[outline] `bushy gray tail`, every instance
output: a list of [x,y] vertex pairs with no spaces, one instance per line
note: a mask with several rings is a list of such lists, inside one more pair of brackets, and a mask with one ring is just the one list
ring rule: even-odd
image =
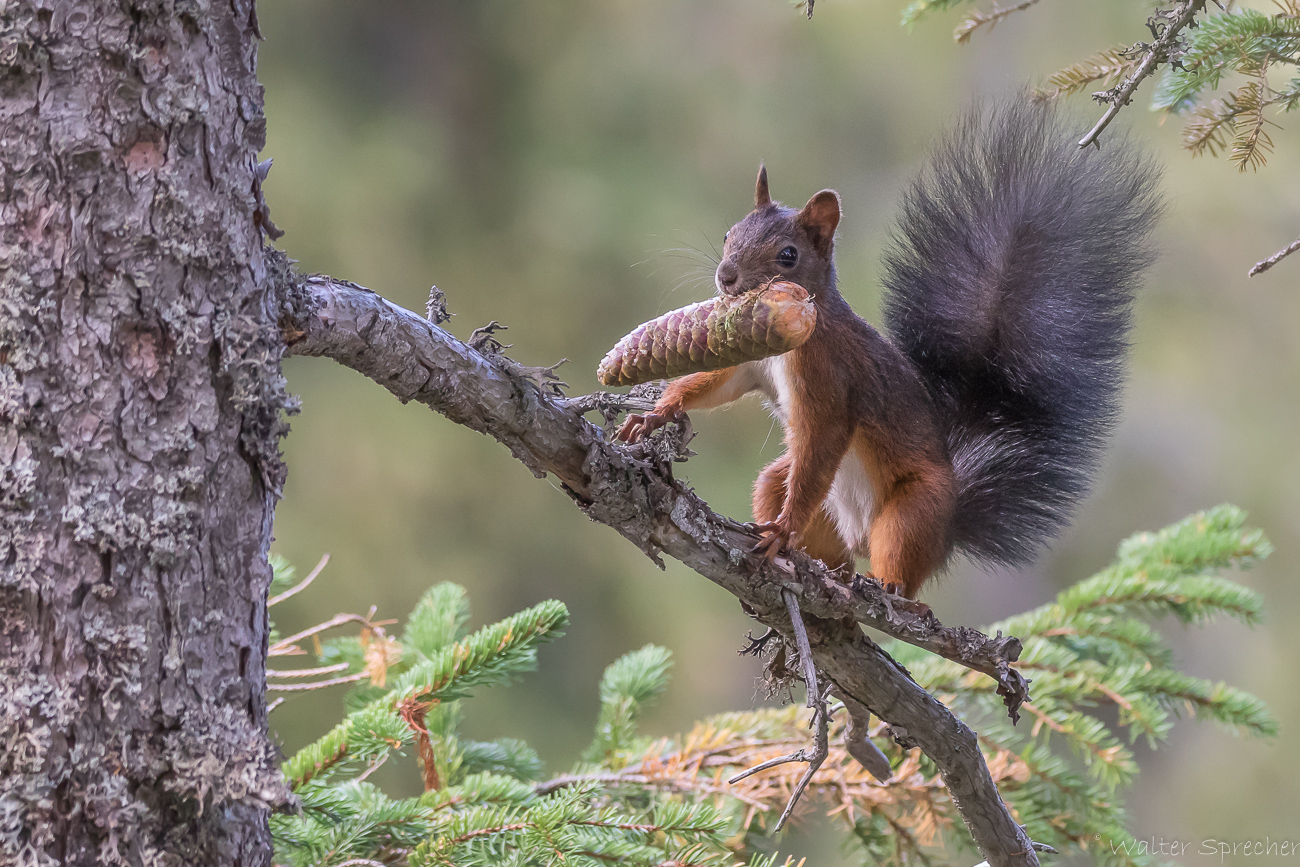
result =
[[1133,146],[1111,133],[1103,151],[1078,149],[1081,132],[1062,120],[1054,108],[1024,99],[971,112],[937,148],[929,165],[908,192],[892,245],[885,255],[885,320],[894,339],[918,366],[949,422],[948,441],[960,488],[955,542],[958,548],[983,559],[1012,563],[1027,559],[1066,522],[1084,494],[1117,414],[1133,294],[1151,255],[1146,239],[1159,213],[1158,172]]

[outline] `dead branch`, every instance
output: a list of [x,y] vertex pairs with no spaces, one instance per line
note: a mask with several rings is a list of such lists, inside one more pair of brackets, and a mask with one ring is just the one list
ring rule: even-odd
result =
[[802,747],[796,751],[761,762],[731,777],[727,782],[732,785],[755,774],[781,764],[796,762],[806,763],[807,767],[795,785],[785,808],[773,828],[773,833],[780,831],[791,816],[801,796],[828,756],[830,712],[826,701],[829,688],[824,692],[818,681],[815,664],[807,634],[795,594],[787,589],[782,592],[794,635],[807,696],[807,707],[813,711],[812,726],[815,732],[813,749]]
[[305,578],[293,587],[267,600],[268,608],[285,601],[308,587],[323,570],[329,561],[330,556],[327,552],[321,558],[317,564]]
[[306,652],[297,646],[297,642],[333,628],[349,623],[361,623],[363,627],[372,629],[393,624],[394,620],[374,621],[375,610],[373,606],[369,613],[365,616],[353,614],[339,614],[328,620],[271,644],[268,650],[268,657],[292,655],[302,655]]
[[1255,264],[1248,273],[1249,276],[1253,277],[1270,269],[1284,258],[1290,255],[1300,249],[1300,239],[1297,240],[1269,257]]
[[[697,798],[732,798],[748,806],[743,827],[758,817],[766,829],[776,828],[773,821],[788,804],[807,770],[787,761],[793,749],[806,745],[806,732],[814,722],[814,713],[805,708],[790,708],[706,718],[675,740],[663,740],[649,747],[640,759],[619,770],[561,775],[536,785],[533,790],[540,795],[593,782],[610,787],[652,788],[691,795]],[[852,753],[850,730],[859,724],[850,714],[838,714],[829,727],[827,756],[808,783],[805,799],[852,826],[863,813],[881,815],[896,831],[901,848],[918,856],[917,863],[927,864],[921,848],[939,843],[938,833],[945,826],[947,790],[939,776],[925,772],[919,750],[903,752],[896,771],[884,755],[885,778],[868,773]],[[1020,757],[1000,746],[985,742],[991,776],[999,785],[1022,786],[1030,773]],[[769,771],[728,782],[734,769],[768,766]],[[879,723],[871,732],[864,726],[857,733],[863,743],[885,735],[886,727]],[[766,717],[765,723],[783,722],[757,734],[749,717]]]
[[1116,88],[1092,94],[1094,100],[1108,104],[1108,108],[1096,124],[1078,143],[1081,148],[1096,142],[1100,134],[1110,123],[1122,108],[1130,102],[1132,95],[1140,83],[1157,69],[1161,63],[1168,62],[1179,43],[1179,35],[1183,29],[1194,25],[1196,15],[1204,9],[1207,0],[1183,0],[1170,10],[1157,12],[1147,23],[1156,39],[1153,43],[1138,43],[1133,50],[1143,52],[1143,60]]
[[847,587],[819,562],[797,553],[767,563],[747,556],[759,538],[739,523],[715,514],[700,498],[670,475],[650,443],[625,448],[611,443],[603,431],[504,362],[504,356],[483,354],[424,319],[355,284],[315,275],[281,287],[283,297],[293,299],[281,322],[290,355],[327,356],[377,381],[404,402],[419,400],[455,422],[496,438],[538,477],[553,474],[586,515],[617,530],[654,559],[665,552],[737,596],[759,621],[794,638],[782,591],[792,591],[803,611],[814,661],[842,697],[856,702],[888,723],[900,744],[919,747],[935,762],[981,853],[995,867],[1038,865],[1031,842],[1003,804],[972,732],[859,629],[858,621],[994,677],[1013,711],[1028,698],[1025,679],[1009,666],[1020,651],[1015,638],[990,638],[970,629],[946,629],[928,613],[884,592],[879,584],[856,575]]

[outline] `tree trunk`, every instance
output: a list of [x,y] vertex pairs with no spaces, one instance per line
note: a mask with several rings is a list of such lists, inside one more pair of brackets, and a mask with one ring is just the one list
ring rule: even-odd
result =
[[285,474],[276,449],[288,400],[279,370],[280,344],[261,240],[255,156],[265,140],[261,90],[255,79],[257,24],[251,0],[148,2],[124,0],[0,0],[0,535],[0,864],[262,865],[270,862],[267,810],[286,800],[266,734],[265,678],[267,560],[272,511]]

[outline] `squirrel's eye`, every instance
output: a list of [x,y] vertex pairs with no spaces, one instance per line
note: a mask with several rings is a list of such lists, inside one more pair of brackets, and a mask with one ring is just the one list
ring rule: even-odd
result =
[[724,239],[723,237],[724,244],[725,244],[729,237],[731,232],[731,230],[727,230],[724,234]]
[[777,255],[776,260],[779,265],[786,268],[794,267],[798,260],[798,250],[793,246],[785,246]]

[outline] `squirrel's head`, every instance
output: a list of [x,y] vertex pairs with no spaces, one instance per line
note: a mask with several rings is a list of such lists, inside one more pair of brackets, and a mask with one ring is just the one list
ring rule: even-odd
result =
[[839,196],[832,190],[824,190],[815,194],[801,210],[797,211],[772,200],[769,193],[766,168],[760,165],[756,186],[754,210],[731,228],[725,237],[721,260],[715,273],[715,283],[720,293],[734,296],[743,294],[774,278],[794,281],[814,293],[830,287],[834,234],[841,216]]

